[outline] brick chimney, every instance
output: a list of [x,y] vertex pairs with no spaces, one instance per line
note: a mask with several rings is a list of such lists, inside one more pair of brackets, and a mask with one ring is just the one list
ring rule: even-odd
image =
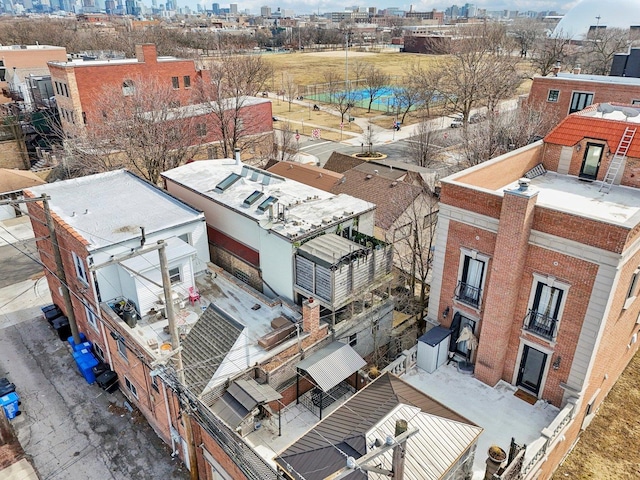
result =
[[142,44],[140,45],[136,45],[135,49],[136,51],[136,58],[139,63],[157,63],[157,52],[155,44]]
[[302,314],[303,318],[302,322],[303,326],[303,331],[313,335],[315,333],[319,330],[320,314],[320,307],[319,303],[312,297],[310,297],[302,303]]
[[529,179],[523,178],[519,182],[519,187],[512,190],[505,190],[502,205],[493,259],[491,265],[491,275],[486,293],[485,308],[482,319],[483,325],[480,337],[476,360],[475,375],[479,380],[493,386],[505,375],[505,361],[509,346],[512,328],[519,328],[521,319],[515,318],[515,312],[519,289],[528,251],[528,244],[534,216],[534,210],[538,192],[529,188]]

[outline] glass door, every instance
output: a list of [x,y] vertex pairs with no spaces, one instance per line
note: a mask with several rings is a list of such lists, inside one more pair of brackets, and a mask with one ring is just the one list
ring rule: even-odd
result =
[[603,145],[588,143],[583,160],[579,177],[585,179],[596,180],[603,150]]
[[525,344],[523,350],[518,377],[515,385],[523,387],[537,396],[541,386],[542,378],[548,355]]

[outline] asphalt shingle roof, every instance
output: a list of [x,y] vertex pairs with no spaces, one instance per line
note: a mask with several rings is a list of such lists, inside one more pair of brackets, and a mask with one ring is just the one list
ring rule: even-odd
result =
[[417,197],[423,193],[423,188],[408,183],[391,179],[378,175],[365,173],[355,168],[344,173],[344,181],[335,185],[330,191],[335,194],[344,193],[363,200],[376,204],[376,226],[387,231]]
[[200,395],[242,332],[244,327],[228,316],[212,304],[211,304],[192,328],[182,344],[183,349],[182,354],[186,384],[195,394]]

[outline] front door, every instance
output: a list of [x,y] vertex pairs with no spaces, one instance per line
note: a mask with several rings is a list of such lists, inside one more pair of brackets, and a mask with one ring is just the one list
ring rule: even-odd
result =
[[548,355],[527,345],[524,345],[517,382],[517,386],[521,386],[535,394],[538,395],[541,386],[542,378]]
[[603,150],[603,145],[588,143],[584,156],[579,177],[590,180],[596,180]]

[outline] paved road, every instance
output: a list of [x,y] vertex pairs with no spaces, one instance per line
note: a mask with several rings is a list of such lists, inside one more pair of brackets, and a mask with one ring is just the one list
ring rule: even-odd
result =
[[[171,459],[170,450],[157,436],[146,422],[123,408],[124,398],[121,393],[107,394],[95,385],[88,385],[78,372],[67,344],[60,341],[55,333],[41,317],[40,307],[52,301],[44,277],[33,261],[21,259],[16,250],[6,244],[6,240],[14,239],[34,249],[28,222],[11,220],[0,224],[0,278],[5,285],[11,277],[19,282],[0,288],[0,377],[8,377],[16,386],[22,402],[21,409],[23,413],[12,421],[25,452],[30,456],[42,480],[78,480],[187,479],[188,475],[179,459]],[[34,269],[41,273],[33,275]]]

